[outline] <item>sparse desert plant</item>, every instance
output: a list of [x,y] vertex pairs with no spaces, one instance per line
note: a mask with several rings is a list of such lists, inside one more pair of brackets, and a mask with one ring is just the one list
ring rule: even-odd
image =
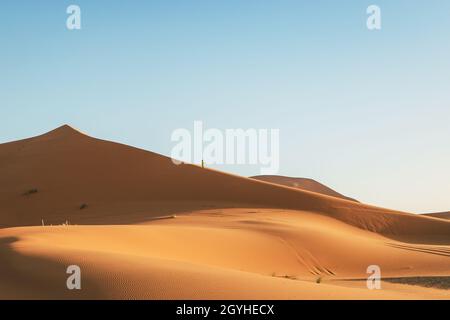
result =
[[37,193],[38,193],[38,189],[37,188],[33,188],[31,189],[30,189],[23,193],[25,194],[22,194],[26,196],[31,195]]
[[89,206],[85,203],[83,203],[81,204],[79,209],[82,210],[87,208]]
[[297,280],[297,276],[293,275],[285,274],[277,274],[276,272],[272,272],[271,276],[273,277],[277,277],[282,278],[293,280]]
[[316,280],[316,283],[319,284],[321,283],[322,279],[322,277],[318,277]]

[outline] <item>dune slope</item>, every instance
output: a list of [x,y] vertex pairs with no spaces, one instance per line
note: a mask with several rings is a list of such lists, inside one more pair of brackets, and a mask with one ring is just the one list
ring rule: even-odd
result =
[[[383,290],[368,290],[365,282],[367,266],[375,264],[380,266],[383,277],[414,277],[418,275],[448,276],[450,250],[448,246],[426,245],[408,245],[346,224],[331,218],[306,212],[286,210],[233,208],[220,210],[204,210],[175,218],[152,221],[138,225],[96,226],[67,226],[12,228],[0,230],[0,254],[5,262],[0,267],[0,298],[129,299],[359,299],[391,299],[448,298],[448,293],[444,290],[383,282]],[[65,270],[69,265],[79,265],[82,271],[82,291],[70,291],[65,288],[66,275]]]

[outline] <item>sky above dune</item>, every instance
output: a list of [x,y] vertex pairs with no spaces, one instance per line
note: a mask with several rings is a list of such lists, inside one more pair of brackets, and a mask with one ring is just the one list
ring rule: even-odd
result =
[[[195,120],[201,120],[207,128],[280,129],[280,175],[314,178],[343,194],[374,205],[414,212],[450,211],[450,58],[450,1],[443,1],[288,1],[284,0],[170,1],[19,1],[0,4],[0,37],[2,41],[0,53],[0,143],[40,134],[67,123],[93,136],[124,143],[169,155],[173,146],[170,134],[178,128],[192,129]],[[371,31],[366,28],[367,6],[375,4],[381,8],[382,30]],[[81,9],[81,30],[68,30],[66,7],[76,3]],[[226,165],[215,168],[247,176],[259,174],[256,166]]]

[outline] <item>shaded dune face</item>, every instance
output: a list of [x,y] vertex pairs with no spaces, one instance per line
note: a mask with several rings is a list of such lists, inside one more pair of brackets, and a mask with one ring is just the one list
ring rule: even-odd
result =
[[[210,204],[223,207],[263,207],[291,209],[309,211],[334,218],[362,229],[398,237],[406,237],[420,234],[429,237],[447,236],[450,232],[450,223],[442,220],[393,211],[303,190],[291,188],[224,173],[189,164],[175,165],[170,158],[139,149],[90,137],[79,132],[68,126],[63,126],[46,134],[32,138],[0,145],[0,227],[39,225],[43,223],[63,223],[66,219],[81,225],[85,220],[92,224],[103,224],[114,223],[114,216],[121,216],[120,223],[132,222],[134,212],[148,211],[151,219],[151,206],[158,202],[165,203],[157,208],[173,213],[186,211],[186,206],[176,204],[187,203],[194,209]],[[88,205],[87,210],[79,210],[83,203]]]
[[298,178],[282,176],[274,175],[261,175],[250,177],[253,179],[269,182],[290,187],[296,188],[321,194],[335,197],[347,200],[358,202],[357,200],[347,197],[324,185],[312,179],[304,178]]

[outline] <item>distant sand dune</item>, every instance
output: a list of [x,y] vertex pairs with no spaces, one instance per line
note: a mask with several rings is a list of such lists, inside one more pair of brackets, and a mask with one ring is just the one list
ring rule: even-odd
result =
[[253,179],[269,182],[299,189],[313,192],[331,196],[339,198],[353,201],[358,202],[357,200],[347,197],[318,182],[312,179],[306,178],[296,178],[283,176],[273,175],[261,175],[250,177]]

